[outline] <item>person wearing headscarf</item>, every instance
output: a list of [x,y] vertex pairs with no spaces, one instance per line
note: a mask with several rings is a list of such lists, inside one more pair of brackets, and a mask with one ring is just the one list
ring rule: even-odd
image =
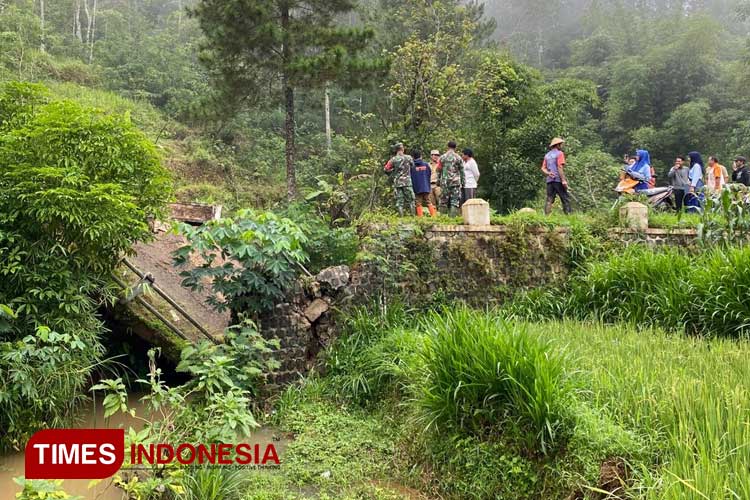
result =
[[689,173],[690,187],[690,192],[693,193],[700,189],[704,186],[703,177],[703,173],[705,168],[700,152],[690,152],[688,156],[690,160],[690,169]]
[[651,174],[651,166],[650,155],[647,150],[637,150],[636,155],[637,160],[636,163],[628,168],[627,172],[635,174],[639,183],[635,188],[636,191],[646,190],[650,188]]

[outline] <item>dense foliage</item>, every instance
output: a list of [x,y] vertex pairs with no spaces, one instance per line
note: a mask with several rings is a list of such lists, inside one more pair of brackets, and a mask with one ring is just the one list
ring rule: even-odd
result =
[[49,101],[43,87],[21,84],[6,84],[0,91],[0,211],[0,301],[4,305],[0,370],[3,382],[0,397],[5,409],[0,416],[5,438],[1,444],[4,448],[31,430],[47,425],[61,425],[71,417],[86,380],[104,351],[99,339],[103,327],[96,314],[98,307],[114,298],[110,276],[123,254],[128,253],[135,242],[151,237],[146,217],[159,216],[170,190],[167,175],[152,144],[125,117],[107,114],[66,101]]
[[183,285],[192,289],[202,289],[207,278],[212,292],[208,302],[219,311],[230,310],[236,317],[246,313],[255,316],[272,308],[276,301],[282,298],[308,258],[303,246],[307,240],[305,234],[292,220],[278,216],[270,212],[256,213],[248,210],[239,212],[236,218],[213,221],[196,228],[183,224],[179,229],[189,242],[175,253],[175,264],[181,267],[191,262],[191,254],[195,252],[200,262],[199,266],[188,266],[181,274],[184,278]]

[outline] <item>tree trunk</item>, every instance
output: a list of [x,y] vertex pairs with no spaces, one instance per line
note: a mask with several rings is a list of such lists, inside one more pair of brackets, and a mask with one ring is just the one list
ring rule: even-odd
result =
[[178,0],[178,11],[177,26],[177,30],[179,36],[181,33],[182,15],[183,9],[182,0]]
[[295,163],[295,134],[294,111],[294,89],[290,81],[288,73],[288,65],[291,60],[291,48],[289,45],[289,24],[290,18],[289,7],[284,5],[281,10],[281,22],[284,39],[283,48],[283,74],[282,83],[284,88],[286,117],[285,120],[285,138],[286,144],[285,153],[287,185],[287,196],[289,201],[295,201],[297,194],[296,176]]
[[45,41],[45,0],[40,0],[40,31],[41,33],[40,50],[43,54],[46,50]]
[[294,111],[294,90],[289,84],[286,77],[284,77],[286,117],[285,122],[285,136],[286,144],[285,153],[286,165],[287,187],[287,196],[290,201],[295,201],[297,194],[295,162],[295,134]]
[[329,86],[330,85],[326,84],[325,91],[325,126],[326,140],[327,154],[331,155],[332,149],[332,134],[330,114],[330,95]]
[[92,16],[89,23],[89,56],[88,61],[90,65],[93,61],[93,53],[95,37],[96,22],[97,8],[97,0],[93,0]]
[[88,4],[89,0],[83,0],[84,8],[84,12],[86,16],[86,33],[84,39],[87,46],[90,40],[91,34],[91,15]]
[[74,17],[74,36],[80,41],[78,42],[83,42],[80,15],[80,0],[76,0],[75,4]]

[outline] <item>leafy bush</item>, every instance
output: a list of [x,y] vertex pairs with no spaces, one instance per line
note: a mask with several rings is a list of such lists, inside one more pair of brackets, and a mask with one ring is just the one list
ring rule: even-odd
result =
[[[156,349],[148,352],[150,369],[147,380],[138,381],[149,389],[142,399],[148,409],[146,415],[136,415],[144,424],[142,429],[137,430],[131,427],[126,430],[126,450],[134,443],[145,445],[161,443],[233,443],[250,435],[259,425],[252,412],[253,394],[246,389],[247,370],[243,364],[247,357],[243,350],[257,350],[259,355],[264,354],[265,344],[244,346],[238,354],[236,345],[231,343],[227,346],[202,345],[185,349],[178,369],[191,374],[194,378],[187,383],[176,387],[168,387],[161,378],[162,372],[156,365]],[[130,474],[126,465],[115,478],[115,483],[123,489],[129,498],[150,498],[165,491],[180,498],[241,498],[244,480],[236,471],[214,469],[187,471],[180,468],[164,468],[155,463],[149,474]],[[127,389],[120,378],[102,380],[90,390],[105,393],[103,401],[105,419],[121,412],[136,416],[134,409],[129,408]]]
[[131,124],[127,116],[110,115],[66,101],[52,101],[44,86],[9,83],[0,88],[0,198],[0,302],[12,309],[11,315],[3,308],[0,350],[0,401],[6,411],[0,412],[0,425],[5,431],[0,439],[0,448],[16,444],[39,427],[69,424],[91,373],[100,363],[103,350],[99,337],[104,328],[95,311],[115,298],[110,276],[123,254],[127,254],[135,243],[151,237],[146,217],[160,215],[169,196],[169,180],[153,144]]
[[275,301],[283,297],[308,257],[303,248],[307,239],[301,228],[290,219],[278,216],[270,212],[255,212],[251,210],[242,210],[234,217],[213,221],[196,228],[185,224],[179,225],[179,231],[188,239],[188,244],[174,252],[175,265],[181,266],[191,263],[191,254],[196,253],[201,260],[199,266],[182,271],[183,285],[194,290],[202,290],[204,279],[210,280],[213,293],[207,301],[219,311],[229,309],[236,315],[247,313],[257,315],[273,307]]
[[339,265],[349,265],[354,262],[359,246],[359,240],[355,228],[351,226],[341,226],[327,215],[316,215],[309,205],[292,204],[282,213],[298,224],[306,237],[304,248],[309,257],[309,268],[311,272],[315,273],[327,267]]
[[479,315],[466,309],[455,309],[430,314],[420,326],[428,335],[421,359],[424,372],[417,396],[416,405],[419,410],[418,418],[425,428],[443,432],[460,431],[480,436],[493,430],[516,429],[511,434],[528,437],[530,447],[537,443],[545,453],[560,442],[560,438],[570,432],[571,419],[566,410],[572,395],[565,376],[565,360],[563,354],[553,351],[550,342],[529,335],[526,330],[503,322],[497,318]]
[[746,245],[750,239],[750,216],[748,212],[748,188],[740,184],[730,184],[722,192],[718,199],[709,198],[706,203],[702,221],[698,227],[701,240],[708,245],[714,244],[742,246]]
[[63,480],[27,480],[23,478],[14,478],[14,482],[23,488],[21,492],[16,494],[16,500],[82,500],[82,497],[74,496],[67,494],[62,487]]
[[252,322],[246,320],[242,323],[231,327],[226,330],[223,343],[217,345],[206,341],[194,345],[188,346],[182,350],[177,370],[190,374],[192,380],[187,385],[196,385],[200,390],[207,379],[207,375],[215,370],[217,364],[234,364],[231,377],[233,384],[247,391],[254,396],[258,395],[265,381],[268,374],[279,368],[279,362],[272,357],[273,351],[281,346],[278,340],[266,340],[258,331],[256,327]]

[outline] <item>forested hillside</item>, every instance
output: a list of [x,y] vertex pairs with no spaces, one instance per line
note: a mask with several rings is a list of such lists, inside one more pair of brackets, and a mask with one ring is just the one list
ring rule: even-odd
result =
[[[501,212],[527,204],[539,195],[538,165],[550,136],[565,135],[571,154],[570,177],[596,180],[579,186],[581,209],[608,197],[613,169],[623,155],[638,148],[650,149],[661,178],[674,157],[688,148],[725,158],[749,150],[747,112],[750,107],[746,36],[750,28],[747,3],[739,1],[659,1],[461,2],[448,0],[396,2],[363,0],[353,11],[332,12],[337,30],[359,30],[359,66],[349,66],[344,77],[309,65],[298,70],[294,104],[295,166],[301,192],[316,191],[323,180],[327,190],[344,190],[351,196],[349,211],[360,212],[381,205],[386,184],[378,169],[396,140],[426,149],[443,148],[449,137],[473,148],[485,175],[479,191]],[[204,35],[211,23],[191,1],[5,0],[0,6],[0,74],[1,78],[48,82],[60,95],[96,101],[88,89],[105,90],[133,101],[134,116],[149,115],[150,134],[166,149],[166,158],[176,173],[179,199],[223,202],[229,206],[272,204],[285,198],[285,98],[279,66],[259,65],[247,73],[215,63],[221,49]],[[330,104],[330,146],[326,133],[326,94]],[[254,56],[262,60],[276,49],[268,45]]]

